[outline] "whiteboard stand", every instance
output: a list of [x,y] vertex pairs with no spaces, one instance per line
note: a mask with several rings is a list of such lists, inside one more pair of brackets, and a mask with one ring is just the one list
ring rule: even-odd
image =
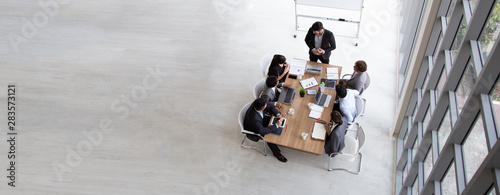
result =
[[[355,39],[355,46],[358,46],[358,40],[360,32],[360,25],[362,14],[364,0],[351,0],[347,1],[343,0],[295,0],[295,31],[308,31],[309,27],[316,21],[321,21],[326,29],[331,30],[335,36],[341,36]],[[294,33],[294,38],[296,38],[298,34]]]

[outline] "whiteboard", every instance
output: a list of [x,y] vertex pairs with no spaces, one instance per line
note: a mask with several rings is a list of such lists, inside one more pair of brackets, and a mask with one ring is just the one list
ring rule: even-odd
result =
[[324,7],[352,10],[361,11],[362,9],[363,4],[363,0],[296,0],[296,4]]

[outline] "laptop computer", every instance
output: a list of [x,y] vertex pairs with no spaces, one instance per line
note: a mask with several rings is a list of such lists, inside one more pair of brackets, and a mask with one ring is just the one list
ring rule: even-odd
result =
[[296,92],[296,88],[290,88],[284,87],[279,97],[277,102],[286,104],[291,105],[293,102]]
[[327,107],[328,107],[332,96],[325,94],[321,93],[321,89],[318,89],[318,91],[315,97],[316,103],[318,106]]

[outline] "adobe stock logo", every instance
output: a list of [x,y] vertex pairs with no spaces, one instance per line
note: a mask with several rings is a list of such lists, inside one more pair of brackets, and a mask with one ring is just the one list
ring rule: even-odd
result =
[[50,20],[54,18],[59,12],[61,5],[66,5],[72,0],[39,0],[38,4],[43,11],[39,11],[32,16],[31,20],[27,18],[22,18],[23,24],[20,30],[20,34],[13,33],[9,33],[8,36],[9,41],[13,49],[17,53],[19,53],[19,46],[22,44],[28,44],[29,40],[37,36],[40,29],[45,27],[49,24]]

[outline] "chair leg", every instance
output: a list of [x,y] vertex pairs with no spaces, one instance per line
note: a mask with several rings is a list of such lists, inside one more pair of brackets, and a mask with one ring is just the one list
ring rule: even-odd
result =
[[362,159],[362,155],[363,154],[359,153],[359,157],[360,157],[359,161],[358,165],[359,163],[357,171],[349,170],[351,169],[341,168],[330,168],[330,160],[333,159],[329,157],[328,165],[328,169],[327,169],[328,171],[337,170],[343,170],[351,173],[357,175],[359,174],[361,167]]
[[243,148],[252,149],[256,150],[263,154],[265,156],[267,156],[267,149],[266,142],[264,142],[264,146],[265,152],[264,152],[261,150],[255,147],[251,146],[247,146],[243,145],[245,140],[246,140],[246,136],[244,135],[243,134],[243,139],[241,143],[241,147]]

